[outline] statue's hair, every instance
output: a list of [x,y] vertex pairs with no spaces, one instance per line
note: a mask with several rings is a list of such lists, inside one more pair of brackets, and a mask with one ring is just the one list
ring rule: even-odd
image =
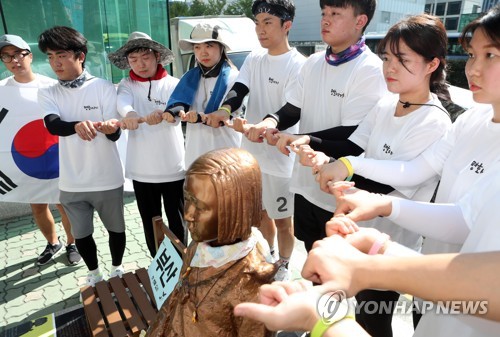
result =
[[260,168],[255,158],[246,150],[235,148],[227,148],[208,152],[201,156],[193,162],[187,171],[185,176],[194,175],[208,175],[215,188],[218,204],[218,242],[228,244],[234,242],[238,239],[245,240],[251,235],[251,225],[260,225],[262,208],[262,184]]

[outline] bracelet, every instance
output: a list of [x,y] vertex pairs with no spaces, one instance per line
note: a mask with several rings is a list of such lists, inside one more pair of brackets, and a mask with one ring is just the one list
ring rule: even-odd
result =
[[218,108],[220,109],[218,110],[222,110],[227,112],[228,116],[231,116],[231,110],[229,108],[222,106]]
[[380,250],[386,242],[390,239],[389,235],[385,234],[386,233],[381,233],[381,235],[373,244],[368,253],[368,255],[374,255],[378,254]]
[[321,318],[317,321],[315,325],[311,331],[310,337],[321,337],[330,327],[339,322],[345,319],[352,319],[354,320],[355,318],[353,314],[347,314],[347,315],[330,323],[325,323],[323,319]]
[[347,158],[343,157],[337,159],[340,161],[347,167],[348,171],[348,177],[346,177],[345,181],[351,181],[352,178],[354,174],[354,170],[350,162]]

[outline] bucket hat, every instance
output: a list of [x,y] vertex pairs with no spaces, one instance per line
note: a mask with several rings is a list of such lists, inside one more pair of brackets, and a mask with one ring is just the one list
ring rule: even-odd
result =
[[30,51],[32,51],[31,50],[28,44],[19,36],[15,35],[6,34],[1,36],[0,37],[0,51],[3,47],[12,45],[20,49],[24,49]]
[[160,57],[159,64],[166,65],[172,62],[174,58],[172,51],[160,43],[152,40],[150,36],[144,33],[140,32],[132,32],[129,37],[126,43],[115,52],[109,53],[108,57],[112,64],[113,64],[120,69],[126,69],[130,68],[130,66],[127,59],[127,55],[133,50],[140,48],[149,48],[159,53]]
[[218,42],[224,46],[226,50],[230,50],[230,46],[228,44],[229,37],[228,36],[228,32],[217,25],[213,25],[206,23],[198,23],[193,29],[190,36],[190,39],[183,39],[179,40],[179,46],[182,50],[187,51],[193,51],[193,45],[196,44],[210,42]]

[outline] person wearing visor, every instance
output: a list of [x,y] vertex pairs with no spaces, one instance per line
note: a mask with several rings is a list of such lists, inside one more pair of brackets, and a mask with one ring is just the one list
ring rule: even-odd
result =
[[[196,67],[184,74],[169,100],[163,118],[169,122],[173,122],[177,119],[187,122],[186,131],[186,169],[197,158],[208,151],[228,147],[239,147],[241,142],[241,134],[227,127],[212,127],[206,124],[206,116],[219,110],[223,99],[234,83],[239,72],[227,56],[227,51],[230,50],[229,37],[226,30],[209,23],[199,23],[193,29],[189,39],[183,39],[179,41],[179,48],[184,51],[193,51],[196,59]],[[229,117],[229,111],[223,111],[224,116]],[[234,111],[233,115],[237,115],[238,111]]]
[[143,32],[132,32],[124,45],[115,52],[108,55],[110,62],[120,69],[130,69],[129,75],[119,83],[117,93],[117,110],[122,117],[121,128],[129,130],[125,171],[125,176],[132,180],[138,207],[143,224],[146,242],[151,256],[155,257],[156,251],[152,218],[162,215],[162,200],[170,229],[181,241],[186,242],[184,221],[182,217],[183,207],[184,159],[184,141],[180,123],[162,123],[162,114],[171,95],[179,80],[169,75],[163,66],[172,62],[174,57],[169,49]]
[[[31,88],[35,89],[46,88],[58,82],[49,77],[34,73],[31,66],[33,58],[30,47],[20,36],[15,35],[5,34],[0,37],[0,53],[1,59],[5,66],[13,75],[1,81],[0,86],[10,86],[20,88]],[[36,224],[47,241],[46,249],[37,257],[36,265],[44,265],[51,261],[60,251],[63,246],[58,237],[53,216],[47,203],[30,203],[33,217]],[[70,265],[77,265],[82,259],[76,247],[74,238],[71,232],[71,224],[62,206],[57,204],[57,208],[61,216],[61,221],[66,234],[66,256]]]

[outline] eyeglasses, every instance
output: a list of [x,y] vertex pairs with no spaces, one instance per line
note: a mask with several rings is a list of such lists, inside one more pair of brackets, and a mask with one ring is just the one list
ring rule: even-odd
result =
[[17,52],[12,55],[6,54],[1,54],[1,58],[2,62],[6,63],[10,63],[14,58],[16,61],[20,61],[23,59],[28,55],[32,53],[28,51],[20,51],[22,52]]

